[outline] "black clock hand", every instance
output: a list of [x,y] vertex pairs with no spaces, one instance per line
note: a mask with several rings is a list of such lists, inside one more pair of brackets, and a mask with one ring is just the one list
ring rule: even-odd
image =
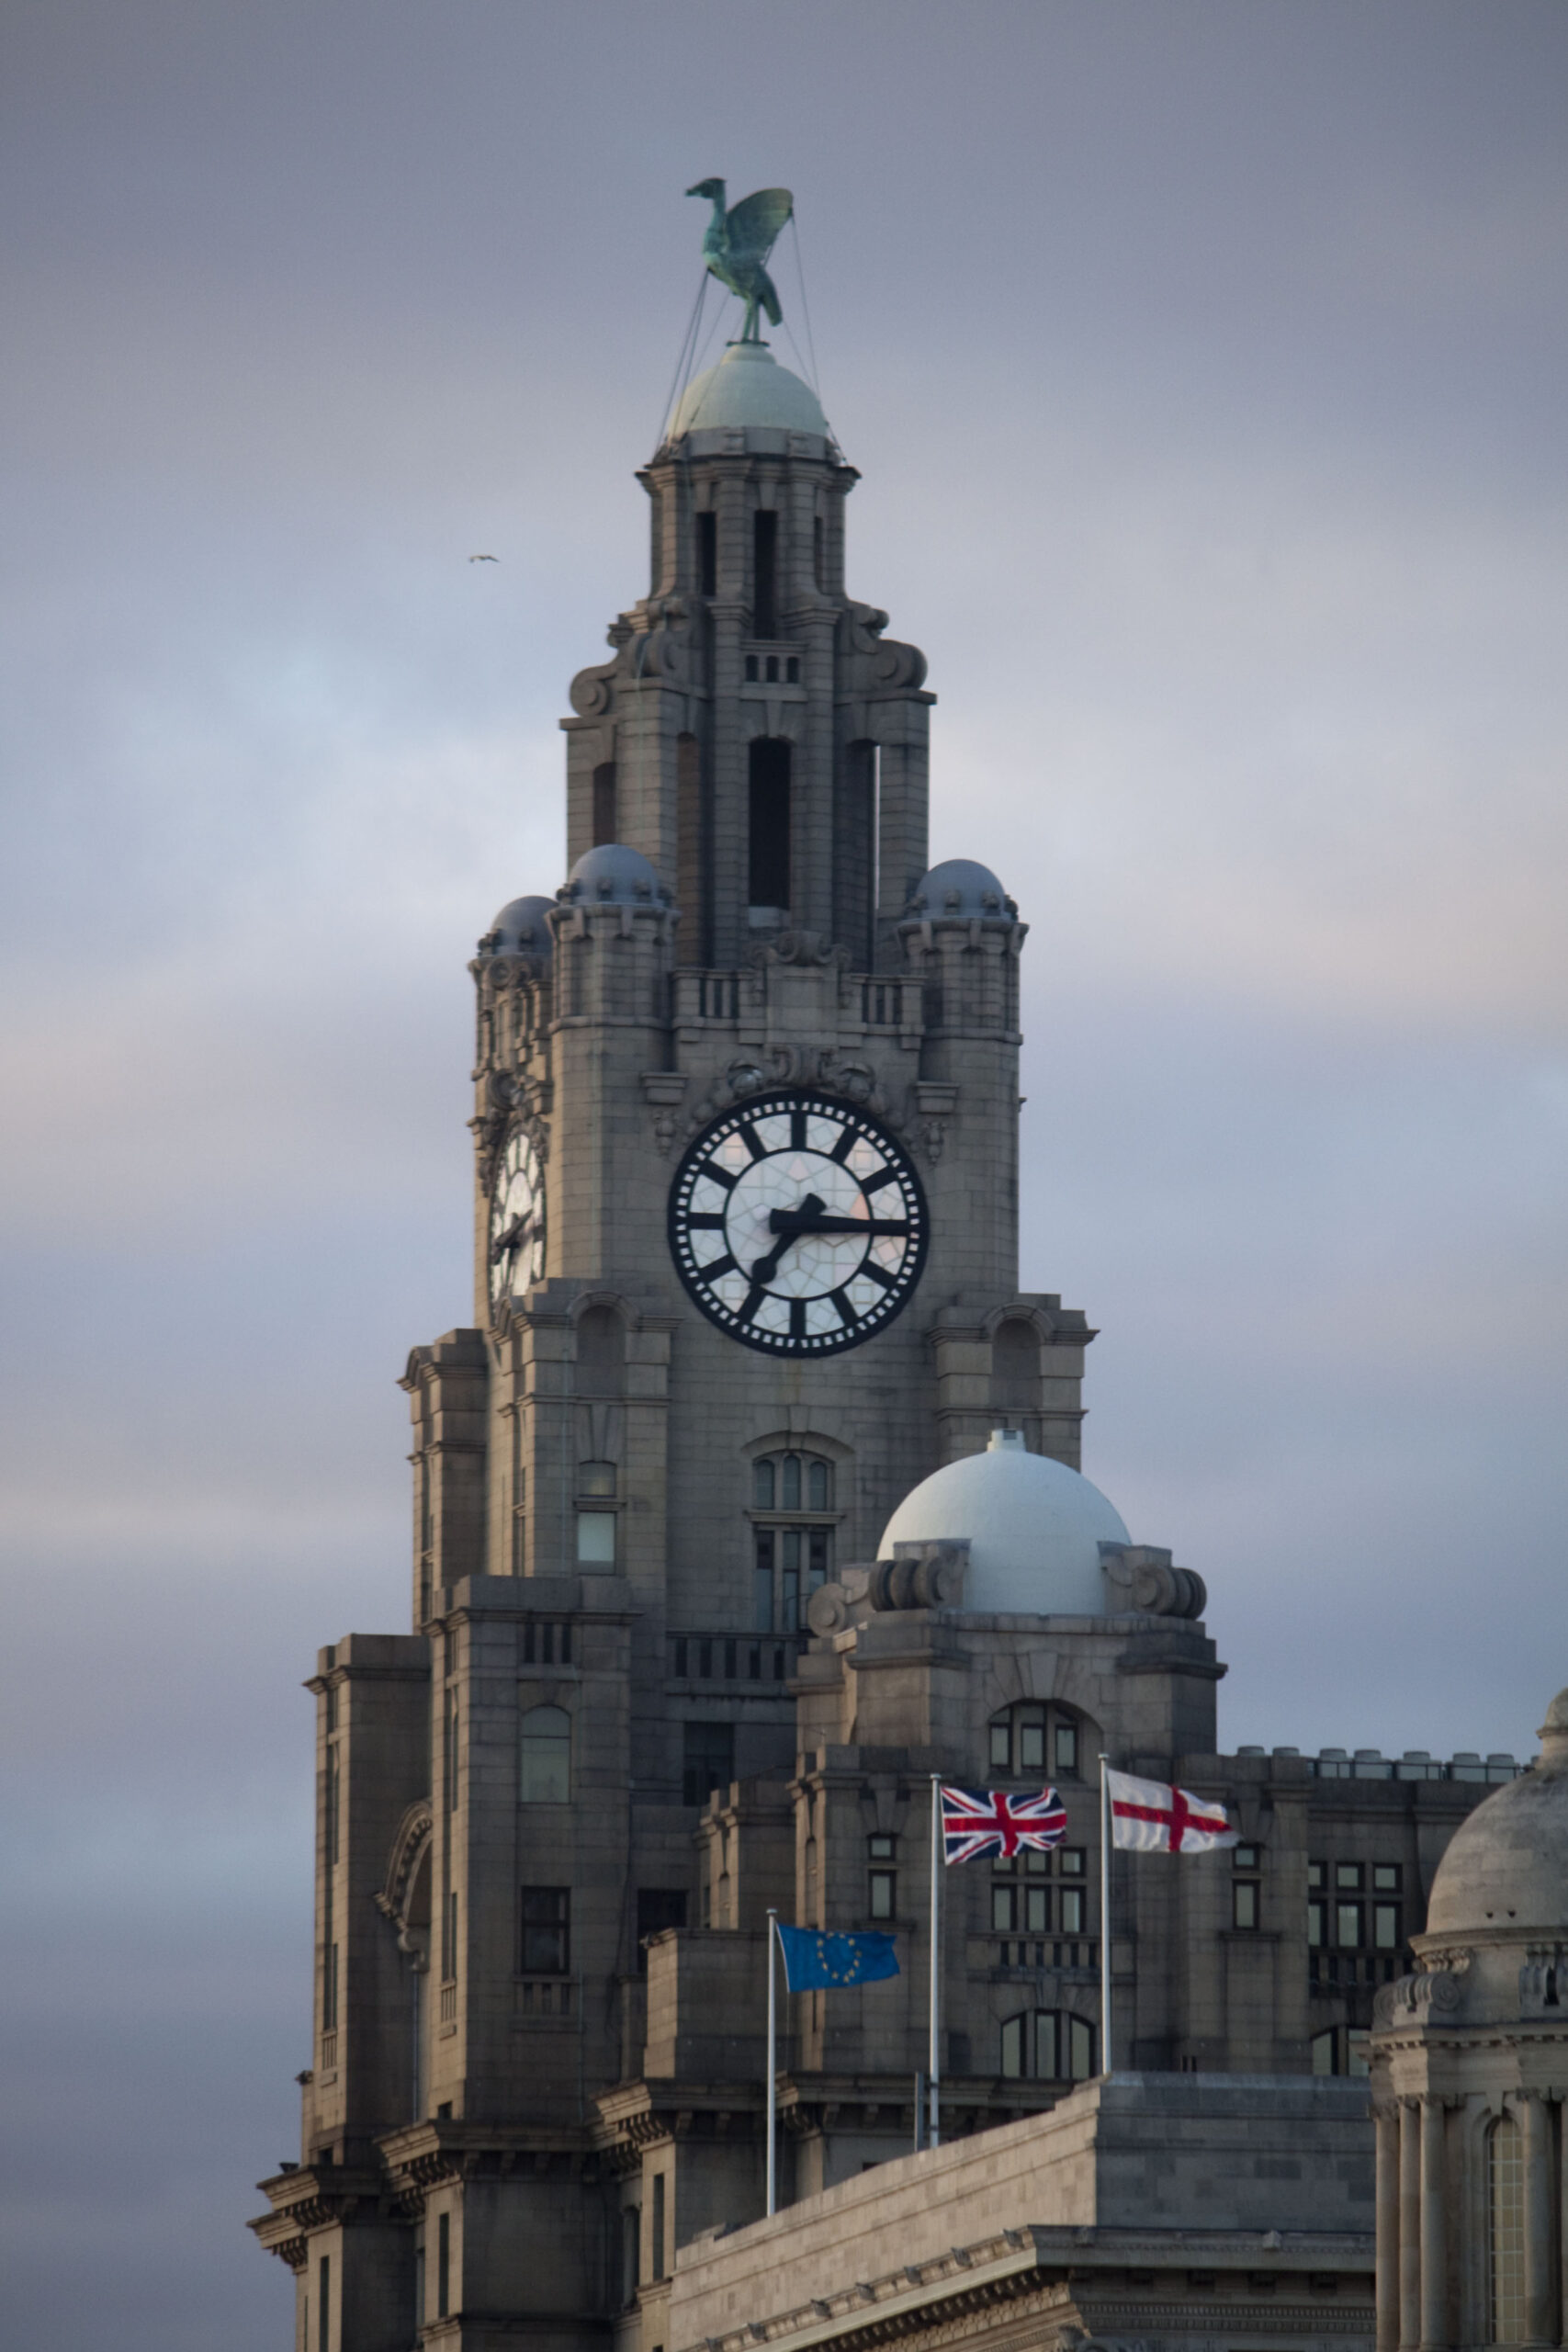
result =
[[750,1275],[753,1283],[764,1283],[772,1279],[784,1254],[803,1233],[817,1229],[825,1204],[816,1193],[807,1193],[796,1210],[773,1210],[770,1216],[770,1229],[780,1237],[770,1252],[753,1261]]
[[520,1241],[533,1222],[533,1213],[529,1212],[514,1219],[511,1227],[492,1243],[491,1252],[491,1263],[496,1262]]

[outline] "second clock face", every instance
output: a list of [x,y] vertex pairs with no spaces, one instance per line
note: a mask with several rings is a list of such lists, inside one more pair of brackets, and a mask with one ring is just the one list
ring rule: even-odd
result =
[[922,1267],[930,1228],[923,1193],[909,1158],[873,1117],[829,1096],[789,1090],[756,1096],[710,1125],[686,1150],[671,1189],[669,1217],[671,1248],[683,1284],[706,1317],[749,1347],[784,1356],[821,1356],[852,1347],[886,1326],[908,1301]]
[[538,1155],[527,1136],[519,1129],[509,1137],[496,1177],[491,1200],[489,1250],[492,1310],[498,1310],[506,1299],[520,1295],[543,1276],[545,1261],[545,1190]]

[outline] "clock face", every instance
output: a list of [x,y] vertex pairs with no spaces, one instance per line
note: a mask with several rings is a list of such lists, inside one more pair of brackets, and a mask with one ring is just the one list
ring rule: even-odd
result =
[[522,1294],[543,1276],[545,1261],[545,1190],[536,1149],[526,1135],[517,1130],[509,1139],[494,1182],[490,1226],[491,1298],[493,1312],[506,1300]]
[[835,1098],[791,1089],[758,1095],[709,1126],[687,1149],[673,1182],[669,1212],[670,1244],[682,1283],[710,1320],[750,1348],[784,1356],[823,1356],[852,1347],[886,1326],[908,1301],[923,1264],[929,1231],[924,1195],[911,1161],[875,1120]]

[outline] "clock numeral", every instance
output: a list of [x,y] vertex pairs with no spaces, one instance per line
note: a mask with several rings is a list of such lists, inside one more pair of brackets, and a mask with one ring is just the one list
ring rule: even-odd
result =
[[869,1197],[896,1179],[897,1170],[886,1167],[880,1173],[862,1181],[861,1188],[863,1194]]
[[871,1279],[885,1290],[889,1290],[896,1286],[897,1277],[889,1273],[873,1261],[867,1259],[857,1271],[857,1278],[863,1276]]
[[695,1269],[705,1283],[710,1284],[737,1269],[737,1261],[732,1254],[727,1254],[717,1259],[702,1264]]
[[789,1315],[789,1334],[792,1339],[798,1340],[807,1337],[806,1305],[804,1300],[797,1298],[790,1301]]
[[726,1218],[719,1213],[689,1213],[684,1220],[690,1230],[724,1230]]
[[877,1235],[907,1238],[909,1230],[908,1220],[891,1220],[873,1219],[868,1222],[867,1231],[872,1235]]
[[852,1127],[846,1125],[841,1131],[838,1141],[833,1148],[830,1158],[840,1165],[846,1163],[857,1139],[855,1132]]
[[761,1142],[755,1129],[749,1122],[743,1120],[738,1123],[736,1131],[745,1143],[753,1161],[759,1160],[768,1156],[766,1148]]
[[791,1111],[791,1148],[798,1150],[807,1148],[807,1114],[804,1108],[796,1107]]
[[751,1322],[767,1294],[764,1285],[753,1284],[738,1311],[738,1319],[743,1323]]
[[697,1176],[707,1179],[727,1191],[733,1189],[738,1178],[716,1160],[710,1159],[702,1163],[695,1172]]
[[829,1294],[830,1301],[839,1316],[841,1326],[848,1328],[853,1325],[857,1318],[855,1311],[850,1302],[845,1288],[840,1287]]

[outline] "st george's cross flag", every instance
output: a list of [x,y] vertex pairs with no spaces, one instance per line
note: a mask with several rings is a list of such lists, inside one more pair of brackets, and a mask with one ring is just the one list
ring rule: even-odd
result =
[[1061,1843],[1066,1832],[1066,1812],[1053,1787],[1032,1793],[1014,1794],[1003,1792],[976,1792],[942,1785],[941,1792],[944,1859],[949,1865],[978,1859],[1010,1859],[1021,1850],[1046,1850]]
[[1209,1804],[1180,1789],[1106,1770],[1114,1846],[1140,1851],[1200,1852],[1235,1846],[1239,1839],[1223,1807]]

